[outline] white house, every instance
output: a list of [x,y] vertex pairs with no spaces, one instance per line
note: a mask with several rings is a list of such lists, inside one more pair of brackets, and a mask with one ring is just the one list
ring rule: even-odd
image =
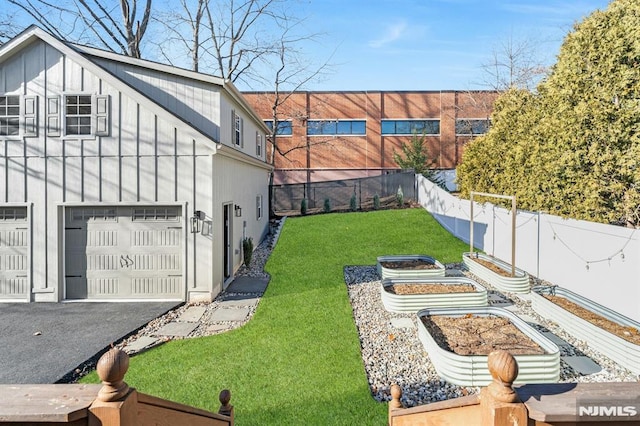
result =
[[271,168],[265,161],[265,136],[269,130],[230,82],[215,77],[63,42],[37,27],[31,27],[0,47],[0,301],[5,301],[120,300],[211,300],[228,285],[242,262],[242,237],[259,241],[268,230],[268,178]]

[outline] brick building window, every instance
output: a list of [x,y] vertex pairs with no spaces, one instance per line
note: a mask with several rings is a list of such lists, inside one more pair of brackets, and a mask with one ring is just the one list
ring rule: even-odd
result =
[[[277,129],[276,136],[292,136],[292,124],[291,120],[279,120],[277,123]],[[265,120],[264,122],[271,131],[273,131],[273,120]]]
[[307,123],[307,135],[366,135],[366,120],[309,120]]
[[415,133],[419,134],[436,135],[440,134],[440,120],[436,119],[430,119],[426,120],[382,120],[382,124],[381,131],[383,135],[411,135]]
[[490,125],[490,120],[486,119],[456,119],[456,135],[470,136],[473,135],[479,135],[487,133]]

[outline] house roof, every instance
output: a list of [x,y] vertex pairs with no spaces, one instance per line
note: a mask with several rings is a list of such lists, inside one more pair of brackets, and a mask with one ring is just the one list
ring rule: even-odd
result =
[[[72,44],[59,39],[35,25],[32,25],[0,47],[0,62],[16,54],[35,41],[40,40],[50,45],[99,77],[108,81],[117,89],[126,93],[134,99],[161,117],[171,122],[178,122],[191,128],[202,137],[203,141],[216,153],[222,147],[221,143],[210,135],[204,132],[147,96],[129,84],[94,62],[90,57],[94,56],[153,69],[219,86],[232,98],[242,106],[268,134],[269,130],[260,118],[244,99],[231,82],[225,81],[221,78],[149,61],[129,57],[84,46]],[[249,163],[255,163],[260,161],[252,161],[252,157],[238,151],[239,157],[246,156]]]

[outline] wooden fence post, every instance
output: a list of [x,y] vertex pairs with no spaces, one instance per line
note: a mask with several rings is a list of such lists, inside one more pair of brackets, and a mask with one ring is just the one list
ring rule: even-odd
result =
[[89,409],[89,426],[124,426],[137,425],[137,393],[124,382],[124,378],[129,366],[129,356],[122,350],[113,347],[99,359],[96,370],[103,384],[96,399]]
[[486,388],[482,389],[480,394],[481,416],[481,424],[485,426],[527,425],[528,415],[527,410],[524,404],[520,402],[517,394],[513,388],[512,385],[518,374],[518,364],[514,357],[507,351],[500,350],[489,353],[488,360],[488,367],[493,380]]
[[390,390],[391,396],[391,400],[388,406],[388,424],[392,426],[392,410],[398,409],[405,408],[401,401],[402,394],[402,390],[400,386],[396,384],[392,384]]
[[231,417],[231,422],[233,425],[234,416],[233,405],[230,404],[231,394],[230,390],[225,389],[220,392],[219,399],[221,405],[219,409],[218,414],[219,414]]

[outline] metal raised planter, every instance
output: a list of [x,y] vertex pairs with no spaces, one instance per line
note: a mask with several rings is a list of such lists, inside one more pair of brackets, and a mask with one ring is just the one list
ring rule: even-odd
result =
[[[464,277],[434,277],[432,278],[411,279],[405,278],[393,278],[383,279],[381,283],[381,298],[384,306],[387,311],[400,313],[407,312],[415,312],[424,308],[449,307],[474,306],[483,306],[488,304],[487,292],[485,288],[471,279]],[[437,284],[456,285],[467,284],[473,286],[475,291],[470,292],[450,293],[400,294],[395,294],[389,291],[390,286],[405,285],[410,285],[430,285]]]
[[530,289],[529,277],[528,273],[517,268],[515,270],[515,276],[503,276],[474,261],[475,257],[492,263],[501,269],[510,274],[512,269],[509,264],[496,258],[480,253],[471,253],[467,252],[463,254],[463,262],[471,273],[502,291],[517,293],[528,293]]
[[[421,278],[438,277],[443,277],[445,274],[445,269],[444,265],[432,257],[425,255],[388,255],[386,256],[379,256],[377,259],[377,267],[378,273],[382,279],[393,278],[413,278],[417,279]],[[434,265],[434,268],[426,269],[406,269],[386,268],[381,265],[382,262],[390,262],[417,261],[415,260],[425,262]]]
[[545,337],[512,312],[501,308],[493,307],[470,307],[468,308],[430,308],[417,311],[418,321],[418,335],[434,366],[440,377],[451,383],[463,386],[486,386],[491,382],[492,378],[487,366],[487,355],[475,355],[463,356],[441,348],[431,335],[422,321],[421,317],[439,315],[455,317],[465,316],[470,314],[476,316],[496,316],[506,318],[521,331],[541,347],[546,352],[542,354],[522,355],[513,355],[518,362],[519,372],[515,383],[555,383],[559,381],[560,373],[560,351],[558,346]]
[[562,297],[588,310],[620,325],[640,330],[640,323],[568,290],[557,286],[537,286],[532,288],[532,308],[540,315],[558,324],[571,335],[586,342],[590,347],[600,352],[622,366],[630,370],[636,374],[640,374],[640,345],[634,344],[579,317],[542,296],[552,294]]

